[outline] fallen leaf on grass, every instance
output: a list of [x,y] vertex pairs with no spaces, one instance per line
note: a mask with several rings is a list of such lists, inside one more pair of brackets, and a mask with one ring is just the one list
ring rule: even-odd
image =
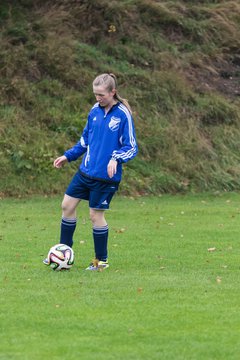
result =
[[208,252],[212,252],[216,251],[216,247],[211,247],[213,248],[208,248]]
[[117,233],[122,233],[127,229],[124,228],[122,228],[115,231]]

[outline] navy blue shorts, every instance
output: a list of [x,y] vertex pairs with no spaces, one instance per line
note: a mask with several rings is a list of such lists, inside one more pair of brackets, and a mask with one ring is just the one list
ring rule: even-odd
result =
[[94,209],[105,210],[109,209],[109,205],[114,194],[118,189],[119,184],[117,183],[104,182],[104,181],[92,179],[84,176],[79,170],[74,176],[65,193],[69,196],[83,200],[89,200],[89,207]]

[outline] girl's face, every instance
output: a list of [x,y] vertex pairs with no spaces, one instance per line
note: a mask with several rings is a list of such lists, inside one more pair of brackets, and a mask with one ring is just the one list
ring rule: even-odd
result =
[[96,98],[96,99],[102,107],[106,107],[110,105],[111,107],[115,101],[114,96],[116,92],[116,91],[114,88],[113,90],[109,92],[104,86],[93,86],[93,92]]

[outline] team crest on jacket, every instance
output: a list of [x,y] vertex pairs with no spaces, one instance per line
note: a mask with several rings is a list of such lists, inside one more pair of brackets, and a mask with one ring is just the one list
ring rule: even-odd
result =
[[117,131],[118,130],[120,125],[121,119],[116,117],[112,116],[110,122],[109,121],[109,126],[110,130],[115,131]]

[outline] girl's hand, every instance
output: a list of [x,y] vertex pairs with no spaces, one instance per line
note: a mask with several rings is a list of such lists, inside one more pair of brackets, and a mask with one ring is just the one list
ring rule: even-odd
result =
[[53,164],[54,167],[56,168],[60,168],[68,161],[65,155],[64,155],[60,157],[59,157],[56,159],[55,160]]
[[117,166],[118,162],[115,160],[111,159],[108,164],[107,169],[108,176],[111,178],[116,174],[117,170]]

